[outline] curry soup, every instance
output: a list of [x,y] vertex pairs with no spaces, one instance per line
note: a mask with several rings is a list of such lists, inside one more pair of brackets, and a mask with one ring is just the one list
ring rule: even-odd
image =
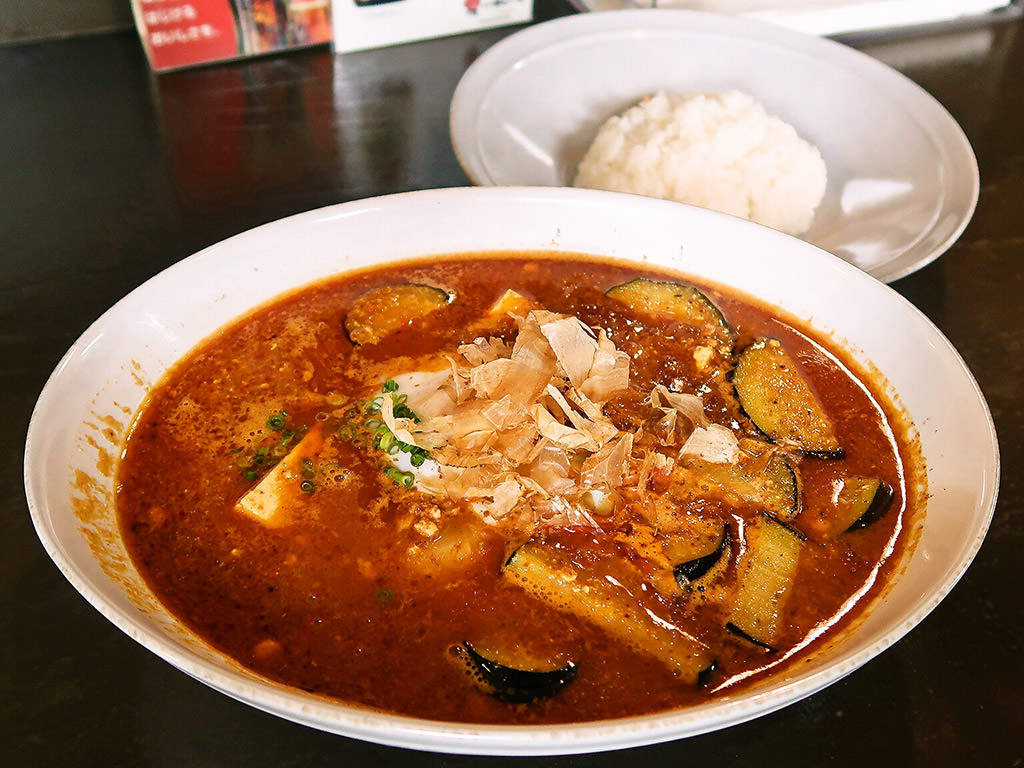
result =
[[430,719],[487,723],[554,723],[620,717],[683,707],[737,690],[778,671],[846,627],[880,589],[903,549],[909,504],[905,468],[917,462],[902,425],[870,381],[851,373],[842,353],[758,305],[722,290],[604,260],[530,254],[478,254],[398,264],[324,281],[254,312],[214,335],[170,371],[138,413],[119,469],[117,502],[124,539],[141,574],[170,611],[206,641],[258,673],[299,689],[353,704]]

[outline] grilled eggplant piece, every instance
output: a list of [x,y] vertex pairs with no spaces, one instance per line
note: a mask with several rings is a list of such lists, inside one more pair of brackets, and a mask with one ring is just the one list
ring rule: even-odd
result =
[[344,325],[350,339],[355,345],[375,344],[389,334],[450,303],[452,297],[443,289],[427,285],[410,283],[406,284],[381,286],[363,293],[353,303],[345,318]]
[[518,548],[509,559],[503,570],[504,576],[534,596],[561,611],[573,614],[631,645],[637,650],[659,659],[683,681],[696,686],[702,672],[714,663],[706,645],[663,618],[656,618],[649,608],[640,604],[625,590],[598,575],[577,568],[556,550],[532,540]]
[[765,512],[779,520],[786,522],[793,520],[800,512],[802,507],[799,478],[795,468],[786,456],[780,453],[776,453],[769,462],[764,472],[765,494]]
[[773,650],[780,624],[780,618],[793,583],[803,544],[803,537],[794,530],[766,515],[761,515],[747,524],[744,535],[746,550],[738,565],[739,571],[738,587],[732,603],[727,629],[769,650]]
[[780,520],[788,522],[796,517],[801,509],[801,492],[797,472],[785,455],[776,451],[770,451],[758,456],[744,455],[737,463],[716,463],[684,457],[681,465],[674,470],[672,477],[676,484],[668,492],[676,499],[712,497],[758,505],[766,512]]
[[837,499],[836,530],[846,532],[866,527],[879,519],[889,509],[894,497],[893,488],[878,478],[852,477],[844,480]]
[[668,316],[700,330],[703,336],[714,343],[715,348],[726,355],[731,352],[734,341],[734,333],[720,310],[701,292],[694,287],[670,282],[661,282],[640,278],[611,288],[606,292],[607,296],[623,303],[637,311]]
[[762,648],[769,653],[775,653],[777,649],[771,645],[752,636],[731,621],[726,623],[726,629],[733,634],[753,644]]
[[727,570],[731,554],[731,539],[728,526],[723,521],[721,537],[715,549],[675,565],[673,569],[673,575],[679,587],[685,591],[690,591],[719,578]]
[[529,703],[555,695],[575,679],[577,672],[576,664],[571,662],[559,668],[546,670],[524,669],[508,666],[485,656],[467,641],[449,648],[453,660],[468,673],[476,686],[482,691],[506,703]]
[[821,458],[840,458],[843,454],[831,422],[811,388],[777,339],[761,338],[748,347],[740,354],[733,376],[733,384],[741,407],[758,429],[775,443],[797,448],[806,454]]
[[711,682],[719,664],[715,659],[711,664],[699,673],[697,683],[697,688],[706,688]]

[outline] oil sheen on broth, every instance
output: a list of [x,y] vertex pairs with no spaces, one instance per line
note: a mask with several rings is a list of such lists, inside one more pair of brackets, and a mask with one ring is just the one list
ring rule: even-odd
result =
[[[618,717],[682,707],[736,690],[782,668],[839,630],[877,593],[902,551],[909,514],[906,472],[918,462],[892,407],[811,333],[734,294],[615,262],[501,252],[412,262],[327,280],[259,309],[208,339],[168,373],[138,414],[119,471],[118,507],[124,538],[141,573],[169,610],[209,643],[255,671],[296,688],[368,707],[432,719],[494,723],[553,723]],[[836,618],[854,594],[858,605]]]

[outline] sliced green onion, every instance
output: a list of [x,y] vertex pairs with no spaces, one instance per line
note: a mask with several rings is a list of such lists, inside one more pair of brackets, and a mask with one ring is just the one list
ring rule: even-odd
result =
[[393,411],[393,415],[397,418],[401,418],[410,419],[418,423],[419,419],[413,411],[408,406],[403,403],[399,403],[394,406]]
[[385,381],[380,390],[384,393],[389,393],[397,391],[398,387],[398,383],[390,378],[389,380]]
[[395,467],[386,467],[383,471],[386,476],[397,486],[403,486],[407,489],[411,489],[415,481],[414,475],[410,472],[405,472]]
[[316,488],[315,484],[312,480],[303,480],[300,484],[300,491],[310,494],[314,493]]

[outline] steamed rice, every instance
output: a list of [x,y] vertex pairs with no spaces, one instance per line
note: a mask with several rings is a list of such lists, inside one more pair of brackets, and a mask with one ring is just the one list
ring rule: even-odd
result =
[[826,167],[819,150],[798,136],[795,128],[769,113],[749,95],[735,91],[719,94],[678,95],[660,92],[605,122],[579,166],[575,186],[627,192],[685,202],[747,218],[794,235],[807,230],[826,189]]

